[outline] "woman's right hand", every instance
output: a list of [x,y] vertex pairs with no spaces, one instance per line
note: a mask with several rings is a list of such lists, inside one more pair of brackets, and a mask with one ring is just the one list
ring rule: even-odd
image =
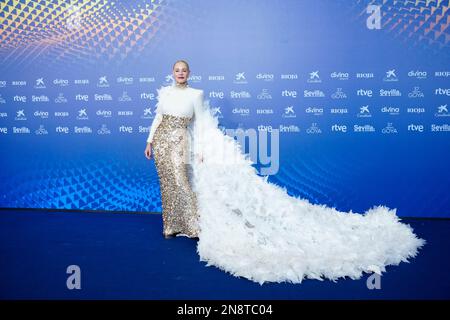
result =
[[147,145],[144,152],[146,158],[150,160],[152,156],[152,154],[151,143],[147,143]]

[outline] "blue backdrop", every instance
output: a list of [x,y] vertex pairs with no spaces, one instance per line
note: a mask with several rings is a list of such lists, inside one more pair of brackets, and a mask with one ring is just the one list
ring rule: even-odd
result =
[[237,1],[99,1],[31,1],[26,5],[13,0],[0,3],[0,142],[1,146],[0,207],[14,207],[153,212],[161,211],[160,191],[154,163],[146,159],[143,153],[156,102],[156,89],[171,82],[171,68],[176,59],[187,59],[191,68],[190,86],[205,90],[206,97],[219,112],[221,127],[279,131],[279,150],[270,150],[273,156],[279,153],[279,164],[265,163],[258,156],[254,160],[258,169],[272,167],[268,180],[287,187],[290,194],[300,195],[314,203],[326,204],[341,210],[361,212],[374,205],[383,204],[396,209],[399,216],[450,217],[449,185],[450,135],[450,114],[447,106],[450,94],[449,1],[335,1],[331,0]]

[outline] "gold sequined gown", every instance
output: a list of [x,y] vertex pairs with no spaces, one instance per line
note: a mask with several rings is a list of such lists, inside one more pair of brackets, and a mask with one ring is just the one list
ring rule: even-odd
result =
[[159,177],[162,205],[163,231],[164,235],[170,235],[181,234],[191,237],[198,237],[198,213],[196,196],[191,187],[188,175],[189,166],[188,143],[188,134],[187,127],[192,118],[172,115],[164,114],[161,122],[156,130],[154,135],[153,150],[156,168]]

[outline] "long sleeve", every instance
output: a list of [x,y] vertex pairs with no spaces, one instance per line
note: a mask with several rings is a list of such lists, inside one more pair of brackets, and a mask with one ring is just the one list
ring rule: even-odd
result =
[[147,143],[152,143],[155,132],[160,123],[161,123],[163,116],[161,113],[156,113],[155,117],[150,128],[149,134],[147,139]]
[[157,102],[155,106],[155,118],[154,118],[150,128],[149,133],[147,140],[147,143],[152,143],[155,132],[157,128],[161,122],[163,117],[164,109],[162,99],[166,94],[167,90],[167,87],[162,87],[158,89],[157,90],[158,94],[157,95]]

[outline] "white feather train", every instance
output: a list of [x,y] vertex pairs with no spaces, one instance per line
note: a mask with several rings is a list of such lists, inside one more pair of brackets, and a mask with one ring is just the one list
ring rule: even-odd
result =
[[[239,143],[219,129],[217,116],[212,115],[209,100],[204,100],[202,112],[196,114],[189,127],[192,171],[190,177],[193,188],[197,195],[200,214],[200,232],[197,249],[200,259],[233,275],[243,277],[261,284],[265,282],[285,282],[300,283],[305,278],[322,280],[327,278],[333,281],[341,277],[360,278],[364,272],[381,274],[387,265],[397,265],[415,256],[426,241],[417,237],[409,225],[401,223],[396,211],[385,206],[375,206],[364,213],[342,212],[324,205],[315,205],[304,199],[288,195],[286,189],[268,182],[267,177],[259,176],[247,154],[243,153]],[[203,157],[203,162],[197,161],[200,153]]]

